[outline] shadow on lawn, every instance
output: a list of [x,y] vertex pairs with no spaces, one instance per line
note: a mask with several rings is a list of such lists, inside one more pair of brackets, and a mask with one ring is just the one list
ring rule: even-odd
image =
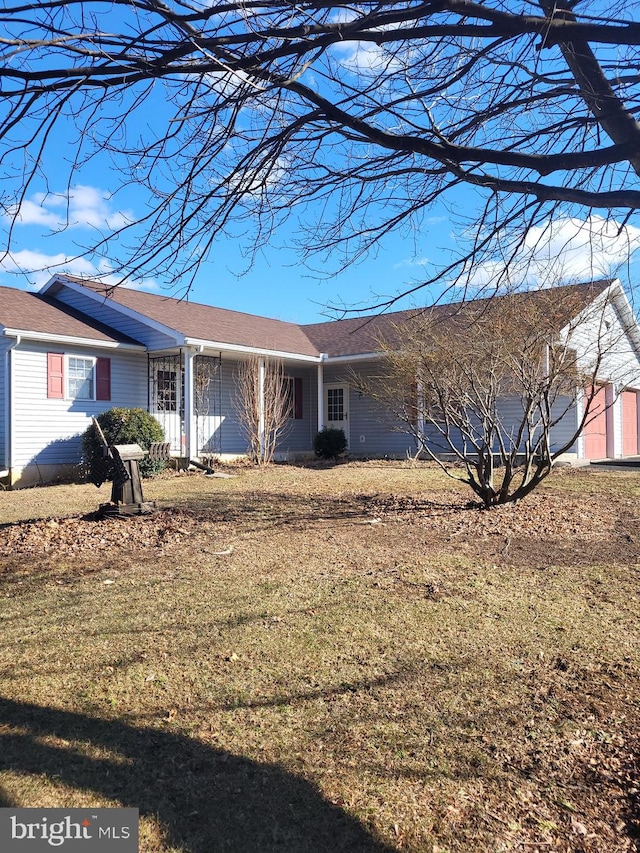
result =
[[426,498],[404,498],[394,501],[390,496],[382,495],[353,494],[344,496],[310,494],[306,495],[295,495],[269,492],[251,494],[216,495],[214,500],[209,494],[199,498],[191,495],[188,501],[177,501],[175,506],[167,505],[161,511],[170,516],[176,510],[203,522],[211,521],[242,524],[244,529],[250,531],[337,521],[359,525],[369,523],[381,513],[390,509],[396,514],[405,515],[409,518],[417,513],[477,513],[479,505],[454,495],[451,500],[434,500]]
[[[251,853],[275,850],[291,853],[325,853],[329,851],[361,851],[365,853],[390,853],[391,849],[373,838],[361,824],[324,799],[315,787],[274,765],[264,765],[208,747],[195,740],[167,731],[135,728],[126,724],[0,698],[0,771],[44,776],[83,792],[91,792],[125,806],[140,808],[140,815],[154,816],[164,828],[166,845],[179,847],[190,853],[210,853],[224,850]],[[0,789],[0,805],[10,804]],[[114,757],[103,757],[107,749]]]

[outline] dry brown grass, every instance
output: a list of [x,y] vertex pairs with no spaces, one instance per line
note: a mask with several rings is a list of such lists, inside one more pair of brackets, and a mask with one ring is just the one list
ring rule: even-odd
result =
[[145,493],[162,507],[156,517],[98,522],[80,518],[108,497],[108,487],[55,487],[0,495],[6,525],[0,531],[0,735],[0,801],[21,805],[129,805],[141,807],[142,851],[509,851],[622,851],[638,849],[639,602],[638,474],[559,472],[525,504],[481,513],[466,507],[469,495],[426,465],[354,463],[330,469],[279,466],[266,471],[241,470],[234,480],[172,475],[146,484]]

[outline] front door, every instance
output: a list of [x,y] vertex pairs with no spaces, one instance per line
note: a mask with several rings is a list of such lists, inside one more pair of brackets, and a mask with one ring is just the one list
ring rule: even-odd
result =
[[149,411],[160,423],[164,430],[166,441],[170,442],[170,447],[173,454],[185,455],[184,440],[184,372],[181,355],[167,355],[149,358],[149,380],[150,384],[149,403]]
[[349,447],[349,387],[344,385],[336,386],[330,385],[325,387],[325,417],[324,419],[326,426],[343,430],[347,440],[347,447]]

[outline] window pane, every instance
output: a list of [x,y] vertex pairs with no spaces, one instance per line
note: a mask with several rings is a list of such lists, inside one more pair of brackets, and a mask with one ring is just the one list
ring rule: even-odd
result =
[[70,399],[75,399],[94,400],[94,363],[93,359],[89,359],[73,357],[68,357],[68,391]]
[[329,421],[342,421],[344,418],[344,389],[340,388],[330,389],[327,390],[327,417]]
[[158,370],[156,376],[156,399],[158,411],[177,411],[177,375],[176,371],[168,370]]

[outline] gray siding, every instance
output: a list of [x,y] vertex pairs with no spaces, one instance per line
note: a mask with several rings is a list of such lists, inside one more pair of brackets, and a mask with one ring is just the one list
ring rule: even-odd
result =
[[247,452],[248,442],[239,425],[236,406],[235,375],[237,368],[237,361],[226,361],[223,354],[222,367],[222,407],[221,439],[220,444],[222,453],[236,453],[241,454]]
[[90,317],[113,328],[143,344],[152,350],[160,350],[175,347],[175,341],[164,334],[135,319],[131,318],[113,306],[108,301],[98,301],[68,288],[64,287],[55,296],[56,300],[76,309]]
[[[77,347],[47,347],[43,345],[23,343],[11,353],[15,361],[13,466],[70,464],[79,462],[79,436],[91,423],[91,417],[114,406],[131,406],[147,408],[146,355],[106,350],[85,349]],[[111,380],[112,396],[110,401],[76,401],[64,399],[47,399],[47,351],[58,352],[85,357],[105,356],[111,359]]]
[[[551,448],[553,452],[570,440],[576,429],[577,419],[577,412],[574,400],[567,396],[560,396],[552,403],[552,419],[559,418],[559,423],[551,430]],[[514,396],[505,398],[500,401],[498,409],[504,433],[511,436],[515,440],[516,435],[523,418],[523,404],[520,398]],[[571,452],[575,451],[575,446],[567,451]]]
[[312,370],[305,368],[292,368],[288,366],[285,368],[287,377],[302,379],[302,418],[289,420],[287,428],[278,446],[278,450],[282,452],[299,453],[307,453],[311,451],[313,444],[313,439],[317,431],[317,375],[315,365]]
[[[350,414],[349,418],[350,452],[354,454],[376,456],[406,456],[416,453],[416,443],[412,436],[404,431],[403,424],[386,411],[382,405],[366,395],[362,395],[356,390],[357,378],[371,382],[383,367],[382,362],[370,362],[351,367],[332,366],[325,368],[324,385],[344,384],[349,386],[349,396]],[[568,397],[563,397],[554,402],[553,415],[562,419],[552,432],[552,449],[559,448],[569,439],[575,430],[576,416],[575,403]],[[499,413],[505,433],[515,437],[523,416],[522,402],[517,396],[500,400]],[[435,426],[426,424],[425,435],[429,447],[436,454],[451,453],[451,447]],[[451,440],[458,451],[463,449],[462,437],[454,432]]]
[[403,425],[379,403],[365,394],[361,394],[355,387],[357,377],[365,381],[374,381],[382,366],[380,361],[359,363],[353,366],[327,365],[324,372],[324,388],[333,384],[349,386],[349,452],[356,455],[373,456],[391,456],[402,457],[416,454],[416,441],[403,430]]
[[[287,364],[285,371],[287,376],[302,379],[303,402],[301,419],[291,419],[288,428],[278,444],[278,452],[305,453],[311,451],[313,438],[317,428],[317,390],[315,369],[291,367]],[[222,453],[241,454],[247,452],[248,442],[239,424],[236,403],[236,374],[238,362],[234,360],[226,360],[223,354],[222,367],[222,409],[220,445]]]

